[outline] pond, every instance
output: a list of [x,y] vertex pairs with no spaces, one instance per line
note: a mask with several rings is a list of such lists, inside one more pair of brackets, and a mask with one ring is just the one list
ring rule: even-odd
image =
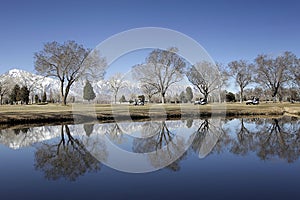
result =
[[300,182],[300,120],[296,118],[285,117],[281,118],[243,118],[223,119],[219,118],[158,121],[128,122],[93,124],[61,125],[0,130],[0,199],[6,199],[152,199],[272,199],[276,198],[285,199],[297,198],[300,194],[299,186]]

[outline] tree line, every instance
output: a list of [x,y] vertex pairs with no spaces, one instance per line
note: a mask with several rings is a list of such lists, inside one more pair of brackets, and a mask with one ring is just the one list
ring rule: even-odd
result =
[[239,87],[240,93],[240,101],[242,102],[244,98],[243,94],[246,87],[250,85],[251,83],[255,83],[257,89],[263,91],[267,91],[271,97],[273,101],[282,100],[284,93],[287,89],[295,89],[299,94],[300,84],[300,74],[299,70],[300,66],[300,59],[296,55],[291,52],[284,52],[284,53],[275,57],[268,55],[264,54],[258,55],[255,59],[253,63],[249,63],[243,60],[235,61],[228,64],[229,73],[234,79]]
[[173,48],[169,50],[155,50],[151,53],[144,63],[134,67],[137,79],[142,83],[141,86],[148,94],[160,94],[162,103],[164,103],[166,93],[170,86],[181,81],[185,76],[198,92],[207,100],[211,97],[217,95],[216,99],[220,102],[229,99],[233,100],[231,93],[225,90],[233,79],[239,90],[239,99],[241,103],[246,98],[245,93],[246,91],[248,96],[251,93],[250,88],[261,92],[256,95],[252,94],[254,96],[261,96],[265,93],[265,99],[269,99],[275,102],[283,100],[283,96],[287,96],[290,91],[290,100],[300,100],[299,94],[300,88],[300,60],[296,55],[291,52],[285,52],[275,57],[263,54],[257,56],[252,63],[243,60],[233,61],[225,66],[219,63],[214,63],[205,61],[190,65],[182,58],[176,54],[177,50]]
[[[24,86],[20,87],[19,84],[15,84],[13,88],[10,93],[6,93],[8,94],[8,98],[3,102],[3,97],[2,95],[0,101],[2,106],[2,104],[29,104],[30,100],[30,91],[27,86]],[[45,91],[44,91],[41,97],[41,99],[39,95],[35,94],[34,97],[34,101],[35,103],[39,103],[44,102],[42,103],[50,102],[54,103],[54,101],[50,96],[50,100],[47,100],[47,95]],[[33,99],[31,102],[33,103]]]
[[[134,78],[140,83],[140,88],[151,103],[152,96],[158,96],[161,98],[160,102],[165,103],[173,86],[179,83],[186,77],[192,87],[178,94],[173,94],[174,100],[178,99],[182,102],[188,102],[198,97],[193,95],[193,91],[197,91],[206,100],[222,102],[228,100],[235,100],[227,89],[230,81],[234,80],[239,89],[239,95],[237,98],[240,102],[256,94],[260,96],[264,95],[266,99],[270,99],[274,101],[282,100],[284,96],[290,96],[289,100],[295,100],[300,99],[299,95],[300,85],[300,74],[299,70],[300,60],[296,55],[291,52],[285,52],[275,57],[264,54],[258,55],[253,62],[248,62],[244,60],[233,61],[226,65],[204,61],[198,62],[192,65],[183,58],[178,55],[179,50],[175,47],[165,50],[155,49],[149,54],[144,63],[133,66],[132,69]],[[60,81],[60,100],[63,105],[67,105],[67,100],[72,86],[76,81],[91,80],[98,80],[104,78],[106,63],[106,59],[100,56],[98,51],[85,48],[74,41],[67,41],[61,44],[57,42],[50,42],[45,44],[42,50],[34,54],[35,64],[35,69],[37,73],[46,77],[53,77]],[[30,88],[26,88],[26,84],[19,89],[16,84],[13,89],[4,82],[0,80],[0,95],[1,105],[4,96],[9,96],[9,102],[16,102],[20,101],[26,104],[29,102],[29,98]],[[118,92],[127,86],[121,74],[117,74],[108,81],[116,104]],[[83,93],[83,98],[89,101],[95,99],[96,96],[90,83],[87,81]],[[126,98],[122,98],[122,102]]]

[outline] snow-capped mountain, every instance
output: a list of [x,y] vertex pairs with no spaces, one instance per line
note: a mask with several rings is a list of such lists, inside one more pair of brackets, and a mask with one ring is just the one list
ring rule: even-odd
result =
[[[42,76],[31,73],[23,70],[17,69],[12,69],[5,73],[0,76],[0,81],[5,80],[10,83],[12,87],[16,84],[23,86],[27,86],[30,91],[32,95],[38,94],[39,95],[45,91],[49,95],[51,91],[54,94],[59,94],[60,88],[60,81],[56,79]],[[111,90],[109,85],[106,80],[99,80],[99,81],[91,83],[95,92],[99,98],[105,96],[111,96]],[[74,96],[78,100],[82,100],[84,81],[78,81],[73,84],[70,92],[69,96]],[[133,93],[137,94],[141,92],[139,91],[138,84],[131,82],[127,81],[127,87],[122,89],[119,94],[129,94]]]
[[[23,70],[17,69],[12,69],[5,73],[0,76],[0,81],[4,80],[9,83],[12,87],[16,84],[20,85],[21,86],[27,86],[30,91],[30,95],[32,96],[36,94],[40,95],[45,91],[49,96],[51,92],[53,96],[54,95],[59,96],[60,90],[60,81],[56,79],[39,75],[34,74]],[[70,97],[71,96],[77,97],[82,96],[82,91],[79,90],[83,88],[83,87],[81,83],[77,83],[72,86],[70,93]]]
[[0,76],[0,78],[9,79],[10,79],[16,84],[25,85],[26,83],[27,87],[34,87],[37,89],[41,88],[42,89],[46,89],[46,90],[51,88],[55,89],[55,85],[57,85],[58,81],[54,79],[48,77],[44,77],[39,75],[33,74],[29,72],[22,70],[17,69],[14,69],[10,70],[6,73]]
[[53,93],[54,92],[58,92],[59,90],[59,81],[52,78],[42,76],[38,75],[22,70],[17,69],[13,69],[0,76],[0,80],[6,80],[13,88],[13,85],[17,84],[21,86],[27,86],[31,93],[31,95],[36,94],[42,94],[44,90],[45,91],[49,94],[51,89]]
[[[30,91],[31,99],[35,95],[41,95],[45,91],[49,96],[51,92],[53,96],[59,97],[60,91],[60,81],[56,79],[39,75],[34,74],[23,70],[17,69],[12,69],[4,74],[0,75],[0,81],[7,80],[11,85],[11,89],[15,84],[19,84],[21,86],[27,86]],[[91,82],[92,85],[97,97],[96,100],[111,101],[113,94],[109,84],[107,80],[101,80]],[[142,94],[139,82],[131,79],[131,77],[124,77],[124,81],[126,82],[126,87],[121,88],[118,94],[118,98],[125,94],[126,99],[130,99],[132,95],[138,95]],[[76,101],[83,101],[83,88],[85,84],[84,80],[73,83],[69,96],[75,97]],[[176,85],[172,85],[170,88],[172,95],[179,94],[184,91],[187,86],[191,85],[187,83],[181,83]]]

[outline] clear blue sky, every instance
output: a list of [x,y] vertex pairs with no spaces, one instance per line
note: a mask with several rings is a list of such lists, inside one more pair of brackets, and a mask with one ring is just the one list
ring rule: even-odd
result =
[[42,49],[44,43],[54,41],[62,42],[68,40],[74,40],[86,47],[93,48],[102,41],[114,34],[130,29],[140,27],[162,27],[172,29],[184,33],[197,41],[205,48],[215,61],[225,63],[238,59],[245,59],[251,61],[260,53],[264,53],[276,55],[286,50],[294,52],[300,58],[300,4],[298,0],[291,1],[287,0],[269,1],[233,1],[229,0],[219,1],[210,0],[204,1],[173,1],[149,1],[145,0],[131,1],[64,1],[30,1],[2,0],[0,6],[0,74],[12,68],[19,68],[34,72],[34,62],[33,57],[34,53]]

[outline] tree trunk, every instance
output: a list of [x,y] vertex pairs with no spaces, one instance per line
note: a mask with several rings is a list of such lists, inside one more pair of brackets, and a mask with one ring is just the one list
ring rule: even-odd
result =
[[3,95],[0,95],[0,105],[2,105],[2,103]]
[[165,95],[166,94],[162,93],[161,92],[162,104],[165,104]]
[[204,95],[204,100],[207,101],[208,101],[208,95],[210,94],[206,93]]
[[117,94],[115,94],[114,97],[114,102],[116,105]]
[[62,105],[66,105],[65,97],[64,92],[64,81],[61,81],[60,89],[60,93],[62,102]]
[[63,105],[67,105],[67,99],[70,89],[71,85],[69,82],[66,88],[63,101]]
[[280,86],[278,84],[277,86],[273,88],[273,93],[272,98],[273,96],[273,101],[274,103],[278,101],[279,100],[278,97],[278,91]]
[[63,100],[62,105],[65,106],[67,105],[67,100],[66,96],[63,96]]
[[278,99],[277,95],[277,91],[273,91],[272,97],[273,99],[273,103],[276,103]]
[[243,88],[240,88],[240,103],[243,103]]
[[148,95],[148,103],[152,103],[152,100],[151,102],[152,95]]

